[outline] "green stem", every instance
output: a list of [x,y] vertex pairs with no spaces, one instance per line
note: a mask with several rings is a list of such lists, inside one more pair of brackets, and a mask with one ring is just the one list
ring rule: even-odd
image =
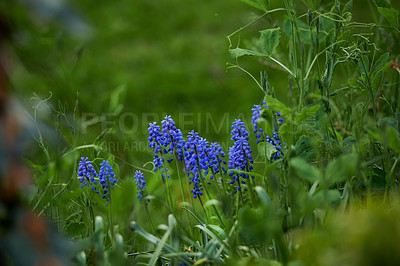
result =
[[[185,194],[184,189],[183,182],[181,177],[180,172],[178,161],[178,157],[176,153],[175,152],[176,167],[178,175],[179,182],[180,184],[181,193],[182,197],[182,201],[185,202],[186,202]],[[192,226],[190,221],[190,217],[188,212],[186,212],[187,216],[188,226],[189,224],[190,229],[192,229]],[[190,230],[191,235],[192,234],[192,230]],[[189,192],[190,194],[190,189]]]
[[[238,220],[238,215],[240,200],[240,194],[238,189],[237,188],[236,195],[237,193],[236,202],[236,220]],[[240,186],[239,180],[238,182],[239,186]],[[238,177],[239,179],[239,176]]]
[[[207,197],[209,200],[212,199],[207,187],[206,184],[205,180],[203,178],[200,168],[199,162],[196,163],[198,163],[199,175],[201,177],[199,177],[205,190]],[[212,205],[212,207],[218,218],[221,223],[221,224],[224,228],[225,226],[221,217],[219,213],[219,212],[215,206],[216,205]],[[200,196],[199,197],[200,199]]]

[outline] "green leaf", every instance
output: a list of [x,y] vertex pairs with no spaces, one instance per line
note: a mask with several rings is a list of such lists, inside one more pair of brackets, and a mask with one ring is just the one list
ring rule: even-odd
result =
[[315,167],[308,164],[304,159],[295,157],[291,160],[290,160],[289,164],[296,172],[299,177],[312,183],[316,181],[321,179],[322,174],[321,174],[320,170]]
[[261,112],[261,118],[257,120],[257,123],[264,129],[264,133],[271,136],[273,133],[273,127],[274,123],[273,118],[273,113],[271,109],[269,108],[264,108]]
[[386,130],[386,134],[388,141],[388,146],[393,150],[396,152],[400,152],[400,136],[399,132],[392,127],[387,127]]
[[391,26],[397,28],[398,22],[398,11],[392,8],[378,7],[378,12],[386,18]]
[[307,0],[307,2],[311,8],[315,10],[316,9],[320,6],[321,0]]
[[372,86],[372,90],[375,94],[376,93],[380,86],[382,82],[383,78],[383,71],[380,71],[373,76]]
[[320,106],[321,105],[317,105],[319,104],[308,107],[304,107],[301,111],[295,118],[295,123],[298,124],[314,115],[319,110]]
[[304,159],[306,162],[310,163],[316,160],[317,156],[317,150],[314,146],[310,137],[302,135],[300,138],[297,142],[295,146],[296,152],[297,157]]
[[266,243],[272,238],[275,227],[273,220],[268,218],[271,216],[267,209],[263,209],[259,208],[255,209],[246,207],[240,209],[239,214],[239,223],[240,227],[239,232],[239,237],[249,244],[261,244]]
[[388,0],[373,0],[374,4],[378,7],[391,8],[390,4]]
[[379,58],[374,64],[374,65],[371,71],[371,74],[374,75],[379,72],[379,71],[384,70],[385,66],[387,66],[389,62],[389,53],[383,53]]
[[349,179],[356,174],[357,170],[357,166],[358,158],[357,154],[351,153],[352,154],[348,154],[342,155],[338,158],[331,161],[328,165],[326,171],[326,178],[328,181],[330,185],[348,180]]
[[288,123],[284,123],[284,124],[280,126],[279,131],[279,135],[284,142],[290,147],[292,144],[292,137],[291,137],[293,133]]
[[225,240],[227,237],[227,236],[224,230],[220,227],[215,225],[210,224],[206,226],[209,228],[210,228],[215,231],[219,234],[221,238]]
[[235,59],[238,58],[242,56],[253,56],[257,55],[257,53],[253,51],[246,49],[238,48],[234,48],[236,49],[230,49],[229,51],[231,55],[231,57]]
[[275,169],[277,165],[282,161],[280,160],[276,160],[270,164],[266,166],[265,171],[266,174],[270,173],[273,169]]
[[253,7],[262,11],[267,11],[266,7],[262,6],[261,4],[251,0],[240,0],[243,2]]
[[365,74],[368,75],[369,71],[369,60],[368,56],[364,55],[362,55],[358,63],[358,67],[361,74]]
[[335,203],[339,201],[341,197],[340,194],[341,193],[337,190],[331,190],[323,191],[325,190],[320,190],[314,194],[312,198],[316,201],[320,203],[320,204],[324,202],[333,203]]
[[69,223],[64,229],[67,234],[68,235],[73,238],[81,238],[85,235],[86,229],[86,224],[82,222],[71,222],[73,223]]
[[274,154],[278,151],[277,150],[271,143],[267,142],[262,142],[258,144],[258,152],[260,155],[260,156],[269,160],[273,154]]
[[272,202],[266,191],[261,187],[256,185],[255,190],[257,192],[258,196],[263,204],[264,204],[264,206],[270,207],[272,206]]
[[349,136],[344,139],[343,138],[342,145],[342,151],[344,154],[347,153],[351,153],[353,150],[353,145],[357,145],[358,142],[357,141],[356,137],[353,136]]
[[122,85],[113,90],[110,96],[110,100],[109,107],[110,112],[116,115],[120,114],[123,109],[123,103],[125,99],[126,93],[126,86],[124,85]]
[[342,12],[345,16],[346,13],[351,13],[351,12],[353,5],[353,0],[351,0],[347,2],[344,7]]
[[211,239],[216,241],[217,244],[225,250],[229,252],[229,251],[226,245],[224,245],[224,238],[223,240],[222,235],[219,236],[217,235],[208,228],[208,226],[198,225],[196,225],[194,226],[198,228],[207,234]]
[[398,128],[397,126],[397,122],[396,118],[395,118],[391,116],[387,117],[385,117],[379,120],[377,124],[378,126],[383,128],[386,127],[390,126],[391,127],[396,128],[394,129]]
[[[296,23],[297,29],[300,35],[301,40],[306,44],[308,45],[312,44],[311,33],[309,26],[305,23],[299,20],[296,20]],[[286,19],[285,19],[283,23],[283,30],[284,34],[290,38],[292,33],[292,28],[290,20]],[[323,42],[327,36],[327,32],[322,30],[320,30],[318,34],[319,42]]]
[[385,189],[386,185],[386,175],[385,171],[374,167],[372,170],[371,183],[371,188],[376,189],[374,190],[379,190],[383,191]]
[[169,227],[167,231],[164,234],[161,240],[159,241],[155,250],[151,257],[150,261],[148,265],[149,265],[153,266],[157,264],[156,263],[161,254],[162,249],[163,249],[170,234],[172,230],[172,227]]
[[285,118],[289,117],[290,113],[290,109],[284,104],[275,98],[271,97],[273,96],[266,95],[265,98],[265,100],[270,109],[276,112],[279,111],[284,118]]
[[[179,234],[176,227],[177,226],[177,222],[175,217],[173,216],[175,215],[170,214],[168,217],[168,224],[171,229],[170,238],[170,243],[173,248],[177,250],[179,250]],[[179,263],[176,261],[172,261],[176,264]]]
[[280,27],[272,29],[268,29],[260,31],[261,35],[260,37],[260,41],[266,54],[268,55],[272,55],[272,54],[275,50],[279,44],[280,40],[281,33],[280,32]]

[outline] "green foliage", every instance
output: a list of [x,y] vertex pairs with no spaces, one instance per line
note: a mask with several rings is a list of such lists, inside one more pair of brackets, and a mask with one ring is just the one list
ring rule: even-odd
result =
[[[109,70],[114,79],[103,86],[110,89],[94,95],[84,92],[72,96],[72,87],[82,86],[88,65],[76,63],[77,70],[63,69],[64,74],[49,72],[54,80],[83,79],[64,86],[69,97],[74,99],[72,111],[67,111],[72,99],[63,100],[57,92],[58,106],[51,106],[51,98],[43,100],[34,98],[33,119],[35,135],[40,151],[25,158],[33,173],[35,187],[26,198],[34,211],[50,218],[53,223],[76,243],[75,262],[79,264],[102,265],[177,265],[181,262],[187,265],[339,265],[398,264],[398,258],[387,260],[396,250],[396,243],[391,241],[389,227],[393,228],[393,240],[398,236],[399,209],[395,206],[398,202],[400,162],[400,67],[396,61],[399,51],[398,11],[385,0],[374,0],[369,12],[354,1],[279,1],[243,0],[260,15],[228,36],[231,63],[228,68],[237,68],[251,77],[248,84],[245,77],[228,72],[229,83],[210,60],[215,55],[199,55],[201,49],[218,50],[218,44],[213,48],[195,32],[184,31],[181,37],[168,31],[171,21],[165,19],[165,25],[157,30],[161,45],[165,39],[174,37],[174,47],[169,50],[143,42],[137,51],[123,50],[131,43],[125,42],[111,51],[118,60],[134,69],[138,66],[123,57],[159,63],[162,68],[148,72],[133,73],[133,81],[127,78],[130,74]],[[242,114],[248,128],[255,129],[249,122],[251,105],[264,98],[268,109],[263,106],[256,124],[262,131],[258,145],[252,130],[248,140],[251,147],[254,169],[203,172],[200,178],[204,194],[194,199],[189,187],[179,186],[178,181],[189,183],[185,162],[178,161],[168,165],[170,178],[162,179],[161,170],[155,171],[148,148],[145,126],[151,121],[130,121],[134,125],[144,124],[143,130],[126,133],[120,126],[122,116],[131,113],[150,113],[196,111],[215,113],[222,119],[223,113]],[[112,192],[109,204],[87,187],[82,188],[77,175],[77,162],[81,156],[92,158],[95,166],[105,158],[113,165],[118,182]],[[145,173],[149,198],[137,199],[132,172],[138,169]],[[40,125],[41,106],[48,111],[46,122],[54,127],[58,138],[51,143],[51,137]],[[228,157],[230,123],[234,117],[228,117],[224,132],[209,133],[217,140],[228,139],[223,148]],[[167,5],[139,2],[134,4],[155,11],[157,16],[165,15]],[[111,34],[118,30],[136,34],[122,19],[101,34]],[[183,26],[198,9],[184,5],[190,12],[176,10],[182,20],[174,22]],[[109,144],[124,145],[129,142],[145,144],[132,150],[111,149]],[[97,81],[86,82],[89,88],[99,88],[105,72],[97,70]],[[275,133],[279,138],[279,148],[266,140]],[[134,27],[145,27],[154,22],[145,16],[145,23]],[[152,88],[166,85],[156,96]],[[182,64],[170,59],[178,56],[187,63]],[[253,98],[251,86],[261,88]],[[182,43],[185,38],[191,39],[189,47]],[[383,15],[376,22],[371,19],[377,14]],[[204,78],[210,75],[219,76],[211,81]],[[260,83],[255,76],[258,71],[262,73]],[[166,80],[165,73],[170,71],[170,80]],[[241,182],[231,182],[236,175]],[[200,4],[201,13],[208,10]],[[375,209],[376,201],[383,205]],[[186,121],[178,121],[183,128]],[[272,157],[279,151],[280,158]],[[100,65],[96,60],[90,66]],[[153,31],[146,33],[154,37]],[[358,220],[359,208],[362,214]]]
[[272,55],[279,44],[280,38],[280,28],[277,28],[273,29],[268,29],[260,31],[261,34],[260,39],[261,44],[263,48],[267,55]]

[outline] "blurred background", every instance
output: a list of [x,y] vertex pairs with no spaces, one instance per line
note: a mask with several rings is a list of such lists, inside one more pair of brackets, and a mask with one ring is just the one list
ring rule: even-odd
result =
[[[238,64],[249,73],[228,66],[238,63],[230,58],[229,49],[237,47],[252,48],[260,30],[280,26],[287,13],[280,11],[264,17],[242,31],[237,31],[263,14],[239,0],[185,0],[136,0],[102,1],[22,0],[14,1],[0,0],[0,62],[7,79],[0,74],[0,104],[5,93],[13,104],[9,110],[23,125],[22,141],[30,138],[31,142],[16,143],[29,169],[26,174],[28,180],[32,177],[35,185],[28,188],[29,192],[23,195],[37,213],[46,215],[62,230],[72,237],[81,238],[87,234],[80,229],[85,223],[81,220],[77,205],[85,206],[86,202],[78,202],[82,195],[76,176],[79,157],[86,156],[92,160],[111,159],[117,175],[126,186],[116,189],[113,213],[122,226],[135,217],[143,216],[140,207],[133,208],[134,185],[132,179],[134,170],[152,160],[153,152],[148,149],[147,134],[148,124],[154,121],[160,123],[165,115],[170,114],[185,135],[193,129],[212,142],[219,141],[227,154],[230,144],[230,125],[237,118],[244,120],[250,130],[251,108],[262,101],[263,93],[249,74],[259,81],[261,71],[267,71],[270,83],[278,99],[290,105],[297,102],[297,96],[293,91],[287,73],[275,65],[252,58],[241,57]],[[377,21],[379,16],[372,1],[355,0],[353,6],[353,20],[366,23]],[[275,57],[288,61],[288,37],[282,31],[280,44]],[[163,192],[156,178],[148,183],[150,193],[163,197]],[[332,90],[343,87],[347,82],[338,70]],[[387,40],[393,55],[400,54],[400,46]],[[297,1],[299,14],[307,13],[305,1]],[[322,1],[321,10],[329,10],[334,1]],[[271,9],[283,7],[283,1],[270,1]],[[391,1],[393,8],[400,10],[400,1]],[[106,213],[106,207],[98,206],[101,212]],[[8,155],[3,149],[1,160]],[[367,34],[372,28],[362,28]],[[251,144],[255,150],[255,136]],[[151,208],[162,208],[155,203]],[[76,222],[62,224],[66,220]],[[230,34],[231,48],[228,40]]]
[[[2,13],[13,32],[8,48],[11,56],[9,61],[10,93],[18,99],[32,116],[35,105],[46,145],[57,146],[61,151],[71,145],[78,145],[92,143],[103,131],[109,133],[104,138],[106,147],[112,152],[142,163],[151,160],[151,152],[144,156],[147,146],[147,123],[160,120],[169,113],[185,133],[193,129],[212,141],[226,140],[230,132],[230,123],[241,114],[245,114],[250,123],[252,105],[261,101],[263,93],[247,75],[236,69],[226,71],[226,64],[229,60],[228,43],[226,36],[256,17],[254,9],[239,1],[112,1],[40,1],[0,1]],[[36,164],[44,163],[45,159],[40,149],[37,154],[32,154]],[[55,124],[60,124],[61,136],[55,135]],[[256,62],[253,71],[258,79],[259,66]],[[46,103],[40,101],[51,97]],[[66,113],[64,119],[60,113]]]
[[[169,113],[185,133],[194,129],[211,141],[228,141],[231,121],[239,117],[250,123],[252,105],[262,101],[263,93],[248,75],[236,68],[227,70],[227,62],[235,63],[229,56],[229,44],[226,36],[260,16],[257,10],[240,1],[180,1],[176,0],[154,1],[59,1],[41,0],[35,1],[22,0],[18,1],[0,1],[1,14],[12,31],[11,39],[8,44],[9,60],[10,93],[18,99],[32,116],[34,105],[44,130],[46,145],[56,145],[60,150],[72,144],[77,145],[92,143],[103,132],[102,139],[111,151],[141,163],[151,160],[151,154],[145,157],[148,122],[159,121]],[[251,58],[244,58],[238,63],[258,80],[260,71],[267,69],[270,81],[279,99],[289,104],[297,100],[287,90],[288,75],[280,69],[260,64]],[[286,14],[281,11],[260,20],[231,38],[234,46],[251,47],[251,38],[258,35],[257,31],[274,26]],[[357,21],[368,22],[374,9],[372,2],[354,1],[353,15]],[[287,49],[283,38],[278,52],[284,57]],[[61,139],[53,133],[55,124],[60,124]],[[270,1],[271,8],[283,7],[281,1]],[[322,6],[330,6],[332,1],[322,1]],[[35,159],[40,160],[43,156],[36,154]],[[39,102],[52,96],[46,103]],[[399,3],[393,3],[396,9]]]

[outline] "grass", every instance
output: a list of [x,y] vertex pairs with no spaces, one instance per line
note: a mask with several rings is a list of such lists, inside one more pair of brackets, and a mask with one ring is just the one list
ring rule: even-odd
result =
[[[35,139],[41,148],[25,154],[26,162],[32,167],[36,190],[31,192],[29,204],[40,215],[46,215],[57,228],[73,239],[77,250],[73,255],[75,264],[110,264],[177,265],[181,262],[187,265],[334,265],[343,264],[354,265],[399,264],[395,249],[398,236],[398,184],[400,135],[399,110],[399,73],[393,63],[397,59],[399,34],[397,20],[392,19],[399,8],[384,1],[369,1],[368,12],[360,2],[270,1],[247,0],[253,10],[240,3],[167,1],[160,3],[123,1],[95,6],[95,2],[75,3],[94,30],[92,38],[73,40],[53,25],[42,26],[30,25],[24,8],[11,4],[9,19],[15,22],[16,28],[31,41],[25,43],[16,41],[10,45],[20,59],[11,78],[14,93],[26,103],[25,95],[28,88],[36,89],[30,101],[34,108]],[[154,171],[153,154],[168,159],[175,155],[148,149],[148,122],[161,122],[166,113],[170,113],[188,142],[187,133],[193,129],[212,142],[219,141],[229,162],[228,147],[235,145],[230,134],[232,120],[241,117],[250,133],[248,141],[254,161],[254,169],[250,169],[251,159],[245,154],[243,168],[229,166],[229,171],[215,174],[213,169],[201,171],[198,176],[204,195],[194,198],[191,191],[196,176],[184,165],[192,159],[185,155],[185,161],[165,162],[162,169]],[[109,160],[119,181],[111,191],[111,201],[107,206],[99,195],[79,183],[77,164],[81,156],[89,157],[98,173],[100,161]],[[145,176],[149,201],[135,199],[134,170],[141,170]],[[255,129],[263,128],[259,145],[250,122],[252,104],[262,104]],[[193,166],[202,167],[201,144],[186,149],[196,154]],[[247,150],[247,144],[239,144],[235,138],[238,154]],[[161,174],[168,169],[169,178],[163,179]],[[239,179],[230,185],[233,175]],[[269,144],[267,134],[275,141]],[[240,137],[247,135],[241,130]]]

